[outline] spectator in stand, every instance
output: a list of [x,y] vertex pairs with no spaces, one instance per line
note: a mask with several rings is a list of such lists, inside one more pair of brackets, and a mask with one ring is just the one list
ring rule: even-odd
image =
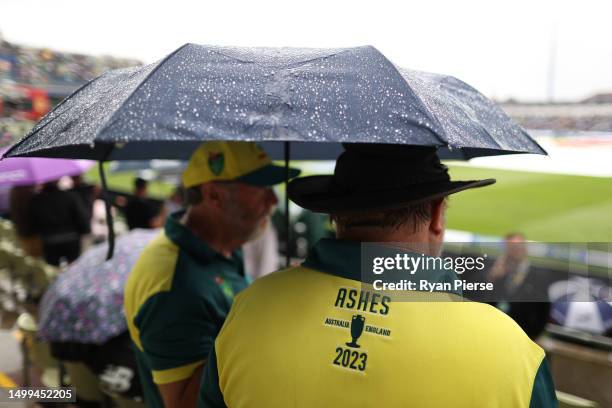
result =
[[[314,245],[303,264],[274,273],[259,279],[235,297],[223,326],[212,344],[203,371],[199,407],[374,407],[557,407],[554,388],[543,349],[529,339],[511,319],[486,304],[462,301],[461,292],[452,293],[443,289],[408,293],[379,292],[371,287],[373,276],[362,273],[373,256],[385,254],[401,257],[439,256],[445,232],[446,196],[468,189],[492,184],[494,180],[451,181],[447,168],[441,164],[435,148],[392,145],[346,144],[332,175],[303,177],[289,182],[288,197],[301,207],[330,215],[336,226],[336,239],[323,239]],[[453,281],[457,275],[449,269],[416,267],[410,271],[416,281],[436,283]],[[401,243],[420,244],[419,255],[409,251]],[[379,327],[384,334],[374,334],[369,330]],[[376,243],[365,252],[363,243]],[[184,337],[178,337],[174,344],[180,344]],[[175,323],[172,330],[184,327]]]
[[31,185],[25,185],[23,186],[14,186],[11,190],[9,200],[9,217],[14,227],[20,245],[26,254],[36,257],[43,257],[42,243],[39,235],[36,234],[29,212],[30,203],[35,194],[35,186]]
[[72,262],[81,254],[81,237],[90,232],[90,225],[86,210],[79,199],[74,194],[59,189],[57,180],[44,184],[41,192],[33,197],[28,211],[33,232],[39,234],[42,238],[44,258],[50,264],[59,266],[62,261]]
[[547,290],[549,282],[547,271],[535,267],[529,262],[527,247],[527,242],[524,234],[517,232],[511,232],[504,237],[505,252],[495,262],[488,275],[488,280],[494,283],[496,301],[493,305],[508,314],[525,332],[531,339],[535,339],[543,332],[548,321],[551,308],[551,304],[548,299]]
[[127,223],[130,230],[138,228],[150,229],[151,228],[157,228],[161,226],[160,219],[155,208],[148,198],[148,182],[139,177],[134,180],[134,192],[133,197],[129,199],[125,207],[125,214]]
[[94,200],[96,196],[96,186],[88,183],[84,181],[82,175],[76,175],[72,177],[72,188],[69,190],[72,192],[80,199],[87,213],[89,221],[91,221]]

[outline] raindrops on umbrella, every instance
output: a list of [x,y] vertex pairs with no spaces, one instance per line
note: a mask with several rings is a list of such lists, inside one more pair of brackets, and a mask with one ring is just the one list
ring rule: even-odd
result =
[[36,155],[104,160],[149,159],[154,158],[185,159],[200,142],[207,140],[247,140],[267,143],[283,141],[300,142],[292,151],[298,159],[334,159],[339,149],[330,149],[325,143],[351,142],[431,145],[440,147],[442,156],[449,155],[460,158],[509,153],[545,153],[529,135],[508,117],[491,101],[470,86],[453,77],[398,68],[376,49],[370,46],[339,49],[248,48],[207,46],[187,44],[160,61],[146,66],[110,71],[95,79],[74,93],[39,122],[35,127],[8,155]]

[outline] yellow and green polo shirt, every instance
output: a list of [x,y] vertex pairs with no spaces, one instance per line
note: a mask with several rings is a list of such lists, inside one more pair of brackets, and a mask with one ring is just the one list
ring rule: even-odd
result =
[[182,212],[169,217],[164,229],[144,250],[130,274],[125,288],[124,305],[128,328],[133,342],[147,407],[163,408],[163,403],[156,384],[170,383],[188,378],[206,359],[229,311],[235,294],[247,286],[241,252],[235,252],[229,259],[215,251],[179,222]]
[[[457,293],[441,292],[415,292],[423,301],[396,301],[386,292],[378,292],[361,282],[360,243],[327,239],[317,242],[304,264],[269,275],[256,281],[236,298],[205,367],[199,403],[199,407],[294,407],[427,407],[504,408],[533,407],[544,408],[556,406],[554,389],[543,350],[528,338],[516,323],[503,313],[486,304],[463,301]],[[447,279],[441,272],[432,274],[437,282]]]

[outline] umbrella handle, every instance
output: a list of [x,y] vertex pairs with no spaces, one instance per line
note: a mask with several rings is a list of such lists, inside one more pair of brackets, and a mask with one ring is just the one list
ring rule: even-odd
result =
[[290,142],[286,141],[284,143],[285,174],[285,220],[286,232],[285,237],[286,247],[286,267],[290,267],[290,261],[291,257],[290,250],[290,222],[289,205],[288,190],[288,186],[290,171],[289,165],[290,157]]
[[108,231],[108,250],[106,260],[110,260],[113,256],[114,252],[115,240],[114,224],[112,215],[110,199],[110,195],[108,191],[107,186],[106,178],[103,166],[103,161],[99,161],[99,173],[102,186],[102,194],[105,205],[106,216],[106,220]]

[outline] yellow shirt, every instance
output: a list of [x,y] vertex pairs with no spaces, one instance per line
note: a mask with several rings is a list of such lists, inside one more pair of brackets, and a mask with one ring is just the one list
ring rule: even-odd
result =
[[554,391],[542,349],[530,340],[513,320],[489,305],[464,301],[453,293],[415,293],[412,301],[394,301],[391,296],[374,290],[359,281],[359,244],[334,240],[323,240],[315,247],[305,265],[272,274],[257,281],[237,297],[215,344],[203,381],[200,406],[259,407],[488,407],[540,407],[555,406]]

